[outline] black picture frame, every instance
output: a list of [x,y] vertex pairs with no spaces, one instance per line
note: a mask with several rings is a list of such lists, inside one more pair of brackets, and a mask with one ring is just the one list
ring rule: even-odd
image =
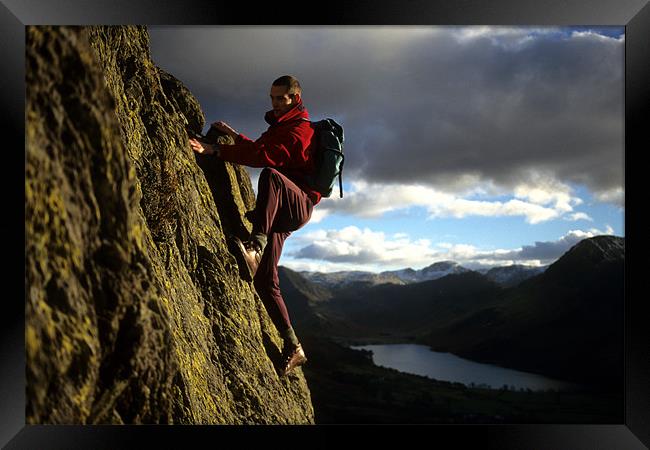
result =
[[[362,1],[352,2],[332,1],[294,6],[268,2],[260,7],[238,2],[128,0],[105,1],[95,0],[2,0],[0,7],[0,47],[3,77],[0,86],[2,105],[4,157],[16,158],[2,176],[2,197],[7,210],[0,224],[6,243],[12,243],[14,250],[5,252],[6,267],[1,271],[3,291],[1,336],[0,443],[8,449],[89,448],[157,448],[200,447],[197,441],[205,439],[214,444],[231,439],[257,439],[270,432],[281,432],[298,445],[341,445],[341,435],[351,431],[365,440],[372,436],[410,445],[414,431],[437,443],[449,442],[449,447],[493,448],[578,449],[642,449],[650,445],[650,348],[645,321],[648,317],[647,299],[635,293],[647,291],[644,277],[636,275],[645,269],[642,259],[647,248],[642,218],[643,211],[636,198],[643,189],[629,189],[630,182],[642,178],[644,149],[649,148],[650,34],[650,6],[647,0],[498,1]],[[625,423],[608,425],[498,425],[364,426],[367,430],[351,430],[349,426],[279,427],[51,426],[25,424],[24,305],[10,289],[19,284],[20,261],[25,259],[17,237],[24,225],[16,212],[24,203],[17,186],[24,185],[19,172],[20,145],[25,143],[25,117],[24,50],[26,25],[142,24],[149,25],[193,24],[274,24],[364,25],[616,25],[625,27],[625,184],[626,189],[625,234],[627,243],[625,269]],[[15,145],[6,144],[9,136],[15,139]],[[29,287],[23,284],[25,299]]]

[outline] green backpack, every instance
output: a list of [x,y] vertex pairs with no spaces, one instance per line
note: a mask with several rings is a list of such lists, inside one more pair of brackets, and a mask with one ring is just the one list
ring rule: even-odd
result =
[[[330,197],[337,176],[339,180],[339,187],[340,197],[343,198],[342,173],[344,158],[343,152],[344,134],[342,126],[332,119],[329,118],[311,123],[314,130],[314,135],[312,139],[314,143],[315,171],[312,175],[307,177],[307,181],[311,187],[317,191],[324,197]],[[302,120],[309,121],[307,118]]]

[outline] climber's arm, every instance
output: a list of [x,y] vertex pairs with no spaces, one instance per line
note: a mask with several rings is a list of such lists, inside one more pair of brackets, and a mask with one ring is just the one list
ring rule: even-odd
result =
[[234,139],[238,138],[239,133],[226,123],[222,121],[217,121],[213,123],[212,122],[212,126],[223,133],[230,136]]
[[219,150],[218,146],[202,142],[192,138],[189,138],[190,145],[194,151],[200,154],[211,155],[216,153],[217,157],[219,156]]

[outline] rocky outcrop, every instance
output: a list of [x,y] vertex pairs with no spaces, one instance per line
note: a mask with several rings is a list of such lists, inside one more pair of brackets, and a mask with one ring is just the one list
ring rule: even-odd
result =
[[245,235],[251,228],[244,214],[254,206],[254,195],[249,176],[241,167],[192,153],[184,128],[202,130],[205,120],[199,104],[182,83],[153,64],[146,27],[39,27],[26,27],[26,155],[25,166],[27,423],[85,424],[106,423],[238,424],[243,423],[313,423],[314,415],[308,388],[300,368],[284,379],[276,373],[281,341],[252,285],[242,280],[228,245],[228,235]]

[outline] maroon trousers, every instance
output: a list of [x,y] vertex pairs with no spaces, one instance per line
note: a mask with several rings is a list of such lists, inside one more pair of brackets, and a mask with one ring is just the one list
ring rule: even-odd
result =
[[259,266],[254,279],[254,284],[257,291],[278,331],[282,332],[291,327],[289,316],[285,303],[280,290],[278,272],[278,262],[280,258],[284,242],[290,234],[305,225],[310,219],[313,209],[313,203],[306,193],[288,178],[273,168],[265,168],[260,174],[257,199],[253,217],[253,233],[258,232],[264,233],[268,240]]

